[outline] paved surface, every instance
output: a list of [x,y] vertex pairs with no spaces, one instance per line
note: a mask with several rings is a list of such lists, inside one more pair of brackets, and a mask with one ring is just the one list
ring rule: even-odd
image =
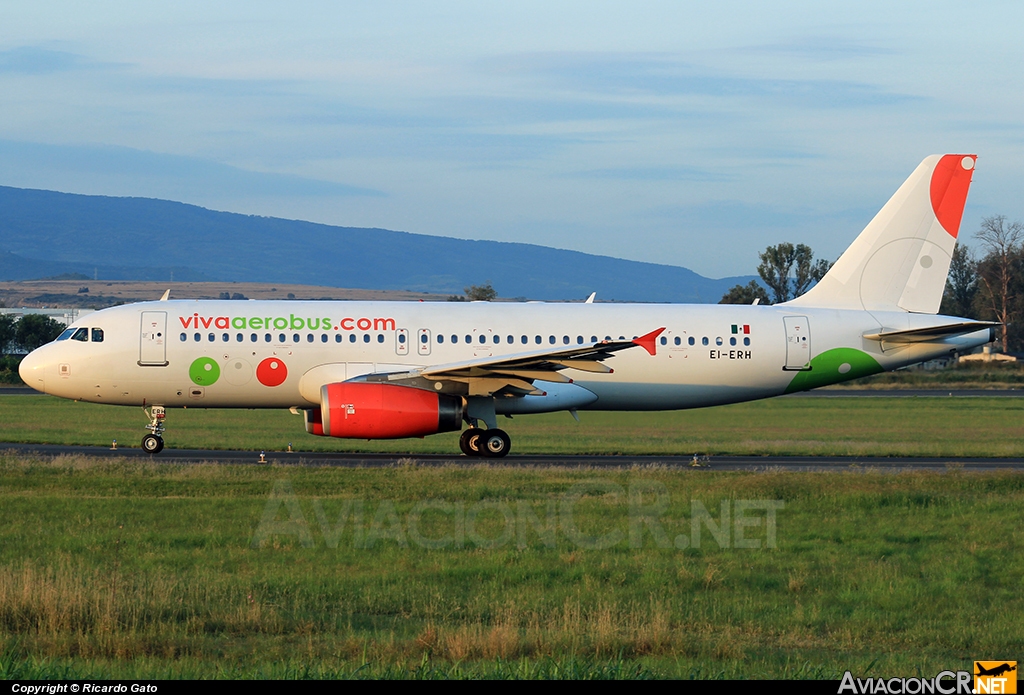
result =
[[[1024,470],[1024,458],[815,457],[811,456],[714,456],[696,460],[691,456],[585,456],[511,455],[504,459],[483,459],[452,455],[359,454],[296,452],[266,452],[263,463],[281,465],[359,467],[387,467],[402,466],[414,461],[417,465],[430,466],[455,465],[459,466],[498,465],[515,467],[550,466],[577,468],[623,468],[651,466],[697,470],[741,470],[752,471],[785,470],[798,471],[875,470],[967,470],[971,471]],[[115,451],[104,447],[68,446],[0,443],[0,453],[36,454],[45,456],[82,455],[107,458],[144,459],[168,463],[206,462],[226,464],[245,464],[260,463],[260,451],[230,451],[167,449],[154,456],[135,448],[120,448]]]
[[996,390],[978,389],[963,389],[957,390],[939,389],[818,389],[816,390],[785,395],[784,398],[801,398],[805,397],[828,398],[863,397],[1024,397],[1024,389],[1000,389]]
[[[888,389],[884,390],[866,389],[822,389],[786,395],[785,398],[822,397],[828,398],[845,397],[998,397],[1024,397],[1024,388],[1019,389],[1000,389],[996,390],[974,389],[961,390],[935,389]],[[38,391],[25,387],[0,388],[0,396],[11,395],[41,395]]]

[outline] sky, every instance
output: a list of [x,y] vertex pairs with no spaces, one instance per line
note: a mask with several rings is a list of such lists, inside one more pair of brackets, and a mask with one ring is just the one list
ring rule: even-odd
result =
[[[809,244],[818,257],[835,259],[925,156],[950,152],[980,155],[960,237],[968,243],[985,215],[1024,219],[1024,41],[1024,4],[1017,2],[618,2],[257,2],[65,2],[6,0],[0,4],[0,185],[79,193],[171,199],[227,211],[464,238],[533,243],[636,260],[684,266],[709,277],[753,274],[764,247],[784,241]],[[466,263],[498,263],[501,259],[467,258]]]

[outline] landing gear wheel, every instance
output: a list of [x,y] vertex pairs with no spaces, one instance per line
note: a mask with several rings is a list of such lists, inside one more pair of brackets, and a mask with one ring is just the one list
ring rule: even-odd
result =
[[142,449],[148,453],[153,454],[159,453],[164,448],[164,442],[162,437],[152,434],[146,434],[142,440]]
[[460,437],[459,444],[461,451],[467,456],[473,457],[482,456],[481,445],[481,439],[485,432],[485,430],[475,427],[470,427],[464,431]]
[[511,446],[511,440],[507,433],[500,429],[491,429],[484,432],[479,439],[479,445],[484,456],[491,458],[501,458],[505,456],[509,453]]

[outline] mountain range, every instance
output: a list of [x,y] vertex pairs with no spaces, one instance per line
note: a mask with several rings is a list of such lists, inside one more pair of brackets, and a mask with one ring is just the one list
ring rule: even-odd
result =
[[216,211],[189,204],[156,199],[84,195],[0,186],[0,280],[36,279],[74,272],[105,280],[209,280],[311,284],[338,287],[461,294],[466,286],[490,283],[500,296],[545,300],[582,299],[595,290],[601,300],[657,302],[717,302],[733,285],[746,283],[754,276],[708,279],[684,267],[638,262],[530,244],[467,240],[370,228],[356,228]]

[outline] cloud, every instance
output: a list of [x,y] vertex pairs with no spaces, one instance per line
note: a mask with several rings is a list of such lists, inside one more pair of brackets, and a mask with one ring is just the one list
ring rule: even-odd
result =
[[24,46],[11,49],[0,51],[0,73],[30,75],[40,75],[66,72],[75,70],[113,67],[117,64],[97,62],[77,54],[30,46]]
[[896,55],[897,51],[876,45],[870,45],[863,42],[837,36],[805,36],[775,43],[753,46],[745,49],[749,52],[756,53],[779,54],[813,62],[857,59]]
[[735,176],[731,174],[694,167],[674,166],[663,166],[659,167],[633,167],[606,169],[599,169],[576,172],[571,175],[576,177],[640,181],[671,181],[694,182],[723,182],[735,180]]
[[385,196],[384,192],[362,187],[286,174],[256,172],[198,158],[156,153],[123,147],[83,145],[58,145],[0,140],[0,184],[39,188],[37,181],[52,181],[51,186],[68,181],[90,182],[69,187],[80,190],[92,184],[109,187],[106,192],[119,195],[144,195],[164,198],[178,196],[185,200],[218,196],[295,196],[299,197],[348,196]]
[[845,80],[760,78],[739,76],[686,62],[670,54],[578,53],[538,53],[516,56],[505,56],[490,63],[495,71],[530,75],[556,86],[582,92],[660,97],[709,97],[723,99],[752,99],[782,102],[795,106],[819,108],[842,108],[898,104],[921,99],[915,95],[889,91],[872,84]]

